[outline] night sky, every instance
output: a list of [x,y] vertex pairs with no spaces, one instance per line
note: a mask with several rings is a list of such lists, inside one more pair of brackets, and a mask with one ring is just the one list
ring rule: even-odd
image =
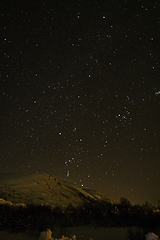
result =
[[1,19],[1,47],[0,104],[0,172],[27,173],[46,173],[54,175],[82,186],[100,191],[112,199],[118,200],[122,197],[126,197],[133,203],[142,203],[146,201],[156,204],[160,198],[160,76],[160,2],[153,0],[129,0],[123,1],[113,0],[107,1],[85,0],[23,1],[4,1],[0,3]]

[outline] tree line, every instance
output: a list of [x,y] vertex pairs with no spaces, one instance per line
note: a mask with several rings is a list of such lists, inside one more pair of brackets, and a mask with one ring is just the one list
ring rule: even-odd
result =
[[15,232],[36,231],[44,231],[48,228],[53,231],[57,228],[86,225],[90,224],[95,227],[132,227],[132,226],[149,228],[150,231],[154,231],[155,229],[159,228],[160,218],[160,200],[156,206],[153,206],[147,202],[142,205],[132,205],[129,200],[125,198],[121,198],[119,203],[106,201],[85,201],[81,206],[75,207],[71,204],[64,208],[57,206],[53,208],[47,205],[41,205],[29,204],[25,206],[21,206],[8,204],[0,204],[0,230],[10,231]]

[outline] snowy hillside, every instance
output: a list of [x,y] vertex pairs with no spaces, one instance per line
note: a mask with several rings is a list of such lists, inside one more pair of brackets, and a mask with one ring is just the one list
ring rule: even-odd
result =
[[77,206],[85,201],[92,201],[97,200],[101,198],[102,200],[102,195],[94,191],[88,192],[84,189],[80,188],[80,187],[61,180],[56,177],[45,174],[28,174],[24,175],[20,174],[8,174],[0,173],[0,199],[1,197],[0,203],[5,201],[4,200],[8,201],[12,203],[23,203],[28,204],[32,203],[37,204],[42,204],[54,206],[58,205],[64,207],[72,203],[73,206]]

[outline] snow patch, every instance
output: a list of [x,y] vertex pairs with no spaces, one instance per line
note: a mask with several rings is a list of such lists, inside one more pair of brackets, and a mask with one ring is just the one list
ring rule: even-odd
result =
[[76,236],[75,235],[71,238],[70,238],[63,236],[61,236],[63,237],[59,239],[55,238],[57,239],[52,238],[52,233],[50,229],[47,229],[47,231],[42,232],[41,231],[40,236],[38,240],[76,240]]
[[146,240],[159,240],[159,237],[155,234],[151,232],[149,232],[146,236]]

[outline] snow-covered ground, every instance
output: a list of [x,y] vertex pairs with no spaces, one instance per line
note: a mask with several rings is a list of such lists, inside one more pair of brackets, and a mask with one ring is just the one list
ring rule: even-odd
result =
[[[55,233],[53,231],[52,235],[54,239],[58,239],[62,238],[62,234],[63,235],[69,238],[73,237],[74,234],[76,236],[76,240],[90,240],[88,239],[99,240],[107,239],[116,240],[125,240],[126,238],[127,228],[96,228],[96,229],[89,226],[85,226],[83,227],[73,227],[62,229],[57,230]],[[38,240],[39,236],[37,235],[28,235],[24,233],[14,234],[7,233],[3,232],[0,232],[0,240]]]
[[125,240],[126,238],[126,234],[128,229],[126,228],[94,228],[90,226],[86,226],[82,227],[76,227],[66,228],[66,232],[64,232],[65,236],[71,236],[76,235],[77,240],[89,240],[90,238],[96,240],[103,240],[107,239],[116,240]]
[[38,240],[38,237],[33,235],[30,235],[23,233],[14,234],[3,232],[4,231],[0,232],[0,240]]

